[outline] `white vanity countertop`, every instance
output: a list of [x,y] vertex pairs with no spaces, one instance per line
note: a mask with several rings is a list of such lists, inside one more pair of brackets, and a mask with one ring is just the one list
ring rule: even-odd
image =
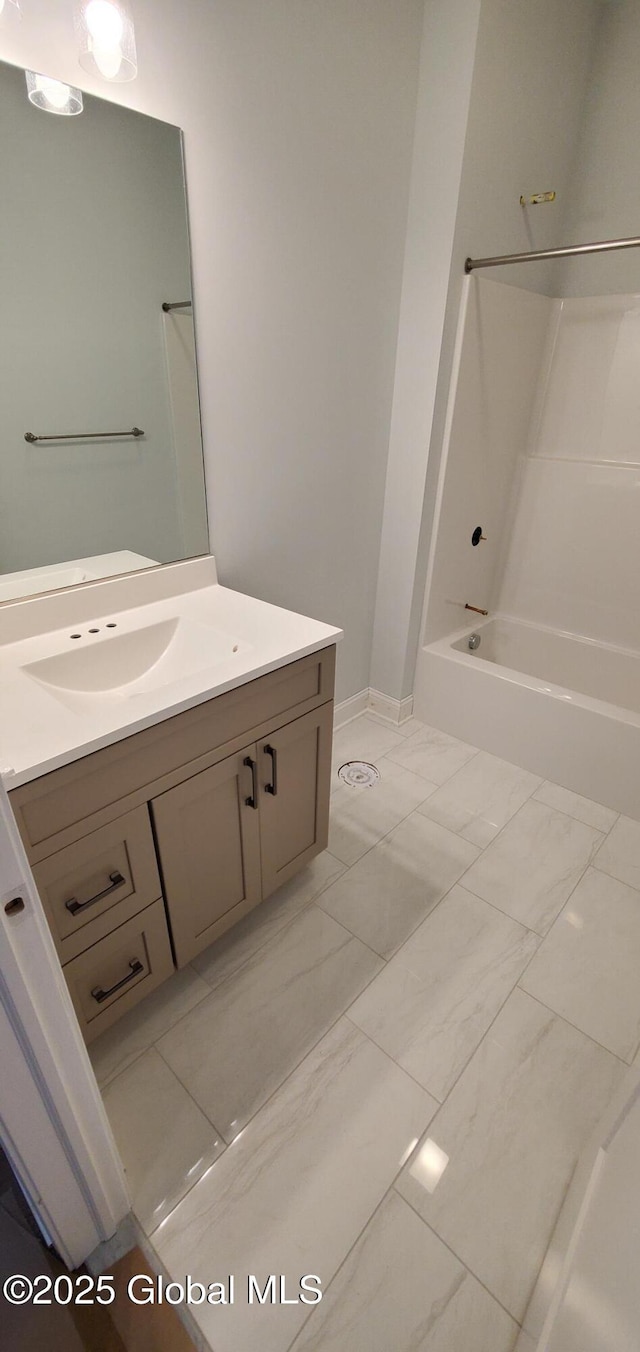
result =
[[[0,774],[7,791],[309,654],[338,642],[343,631],[215,584],[109,614],[101,601],[97,617],[0,646]],[[118,685],[113,675],[124,659],[125,679]]]

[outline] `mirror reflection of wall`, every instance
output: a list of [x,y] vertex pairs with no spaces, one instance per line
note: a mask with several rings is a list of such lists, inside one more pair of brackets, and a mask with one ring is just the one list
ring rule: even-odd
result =
[[[206,552],[208,544],[192,308],[162,311],[163,302],[185,302],[191,298],[190,256],[180,129],[87,95],[81,116],[53,116],[28,103],[23,70],[0,64],[0,275],[2,279],[0,362],[3,389],[0,446],[0,575],[0,601],[157,562],[164,563]],[[92,439],[88,434],[120,432],[137,427],[145,436]],[[27,432],[46,439],[31,444],[24,440]],[[84,434],[80,439],[51,440],[63,434]]]

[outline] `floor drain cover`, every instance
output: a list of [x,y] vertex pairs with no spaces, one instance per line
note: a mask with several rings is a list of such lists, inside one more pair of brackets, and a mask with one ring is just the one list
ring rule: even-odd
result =
[[376,767],[369,763],[358,761],[352,761],[342,765],[338,772],[339,778],[346,784],[352,787],[371,787],[380,780],[380,774]]

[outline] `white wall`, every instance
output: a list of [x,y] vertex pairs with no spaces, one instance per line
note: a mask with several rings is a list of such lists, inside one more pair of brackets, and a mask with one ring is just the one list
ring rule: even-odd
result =
[[[456,375],[451,394],[451,419],[444,447],[439,506],[436,520],[437,544],[433,554],[425,632],[428,643],[472,622],[475,617],[464,610],[465,602],[493,611],[500,582],[512,491],[528,446],[530,423],[553,302],[546,297],[472,275],[467,284],[468,293]],[[474,547],[471,537],[476,525],[482,527],[487,540]]]
[[[506,0],[483,0],[473,83],[455,243],[454,266],[460,267],[467,255],[478,257],[546,248],[561,243],[572,173],[581,126],[602,0]],[[538,263],[491,271],[491,279],[554,295],[552,264]],[[554,203],[522,209],[519,196],[555,189],[557,196]]]
[[[164,352],[162,300],[190,296],[189,252],[180,134],[176,129],[101,100],[87,99],[81,117],[53,117],[35,109],[27,100],[23,73],[5,64],[0,71],[0,178],[3,196],[0,265],[3,322],[0,331],[0,368],[3,377],[2,438],[0,445],[0,571],[4,573],[125,549],[166,563],[188,554],[179,511],[176,456],[172,435]],[[144,428],[145,438],[27,446],[24,433],[102,432],[135,426]],[[207,532],[202,513],[191,553],[207,551]],[[200,441],[198,436],[194,493],[203,497]]]
[[[452,261],[430,447],[427,434],[421,448],[424,487],[419,544],[416,549],[412,599],[403,633],[404,687],[393,694],[409,694],[419,635],[448,398],[466,255],[480,256],[545,247],[555,244],[563,229],[562,221],[599,13],[599,0],[508,0],[482,0],[454,239],[450,243]],[[491,280],[549,293],[554,275],[545,265],[503,269],[490,273]],[[551,206],[521,209],[519,195],[554,188],[559,198]],[[413,503],[405,502],[405,516],[412,526]],[[434,193],[439,185],[436,171],[431,184]],[[397,528],[398,539],[403,537],[402,523]]]
[[344,697],[367,685],[388,443],[423,4],[421,0],[312,0],[298,6],[283,0],[135,0],[140,70],[138,81],[122,88],[91,80],[78,69],[71,6],[67,0],[31,0],[18,34],[0,28],[0,56],[33,67],[184,127],[195,274],[196,314],[212,544],[223,582],[344,626],[337,696]]
[[[640,140],[638,136],[640,121],[640,7],[636,0],[609,0],[602,7],[594,60],[564,225],[566,243],[572,243],[640,235],[640,205],[638,195],[638,180],[640,173]],[[603,256],[588,256],[562,264],[558,294],[586,296],[640,291],[640,249]]]
[[374,627],[370,686],[398,700],[407,697],[412,689],[424,570],[422,563],[425,490],[448,282],[481,0],[426,0],[405,256]]

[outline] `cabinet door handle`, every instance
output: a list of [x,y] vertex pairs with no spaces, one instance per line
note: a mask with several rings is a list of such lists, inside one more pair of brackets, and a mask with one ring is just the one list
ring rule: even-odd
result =
[[92,988],[91,994],[98,1004],[102,1003],[133,980],[135,977],[144,971],[144,965],[137,959],[132,959],[129,963],[130,971],[118,982],[106,991],[99,987]]
[[269,744],[264,746],[264,753],[272,758],[272,770],[271,783],[265,785],[265,791],[273,796],[277,796],[277,750]]
[[110,885],[81,904],[76,898],[71,898],[65,902],[66,909],[74,916],[90,907],[103,899],[112,893],[125,883],[125,877],[117,870],[109,874],[110,881]]
[[258,810],[258,792],[257,763],[251,757],[247,756],[244,759],[243,765],[251,769],[252,775],[252,795],[245,798],[245,805]]

